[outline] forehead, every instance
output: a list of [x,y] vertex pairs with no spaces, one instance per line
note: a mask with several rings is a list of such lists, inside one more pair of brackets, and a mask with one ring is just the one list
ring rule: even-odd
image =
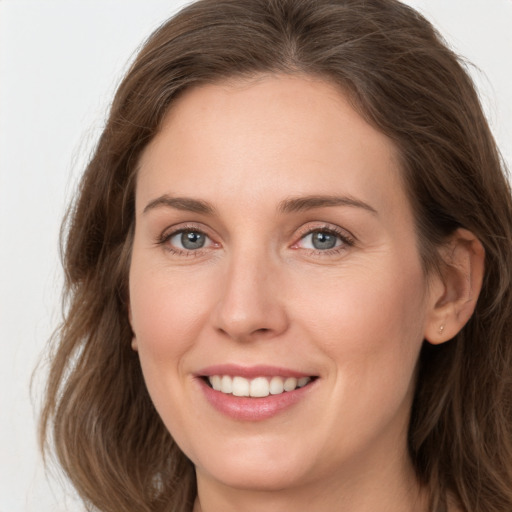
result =
[[390,139],[370,125],[357,113],[337,86],[313,77],[273,75],[248,80],[198,86],[187,91],[178,99],[165,118],[160,131],[141,155],[137,191],[137,207],[139,211],[149,201],[162,193],[199,197],[209,201],[235,204],[256,198],[279,202],[286,196],[341,193],[348,195],[358,195],[360,199],[389,209],[408,208],[402,183],[397,149]]

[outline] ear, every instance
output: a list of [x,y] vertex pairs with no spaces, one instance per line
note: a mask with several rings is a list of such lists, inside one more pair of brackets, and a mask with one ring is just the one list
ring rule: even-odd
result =
[[475,235],[468,230],[460,228],[456,230],[445,245],[440,249],[442,261],[440,274],[435,275],[431,280],[430,287],[430,300],[431,304],[425,328],[425,339],[433,344],[440,344],[453,338],[464,326],[473,314],[483,281],[484,269],[485,251],[481,243]]
[[133,351],[138,352],[138,346],[136,336],[133,329],[131,305],[128,305],[128,318],[132,331],[132,336],[131,347]]

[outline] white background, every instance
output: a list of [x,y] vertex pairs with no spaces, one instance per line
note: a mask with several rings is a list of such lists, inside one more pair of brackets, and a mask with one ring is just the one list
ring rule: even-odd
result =
[[[45,474],[36,446],[35,407],[43,383],[36,379],[32,397],[29,388],[31,376],[47,340],[60,318],[60,287],[62,282],[58,250],[59,225],[75,185],[102,127],[106,110],[116,85],[136,49],[149,33],[186,2],[177,0],[0,0],[0,512],[74,512],[82,509],[62,487],[61,478]],[[481,70],[474,72],[491,124],[508,164],[512,165],[512,0],[409,0],[410,4],[418,8],[432,20],[459,53],[464,55]]]

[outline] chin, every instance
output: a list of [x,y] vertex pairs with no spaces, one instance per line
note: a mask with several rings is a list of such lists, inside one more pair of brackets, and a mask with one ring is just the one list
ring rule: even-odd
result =
[[298,485],[304,481],[304,476],[301,471],[296,471],[297,468],[291,468],[286,463],[286,467],[273,465],[269,460],[264,464],[247,461],[237,461],[232,463],[228,460],[224,460],[221,465],[209,465],[200,468],[196,467],[196,471],[208,474],[208,477],[215,480],[230,488],[248,491],[260,492],[265,491],[267,492],[278,491]]

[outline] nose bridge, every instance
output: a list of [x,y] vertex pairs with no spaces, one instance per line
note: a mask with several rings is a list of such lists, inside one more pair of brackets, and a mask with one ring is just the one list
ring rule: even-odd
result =
[[278,290],[281,281],[278,261],[273,258],[269,249],[262,244],[242,244],[232,248],[228,257],[219,295],[215,319],[216,327],[229,336],[235,339],[244,340],[256,336],[275,336],[286,330],[287,320],[284,304],[280,301]]

